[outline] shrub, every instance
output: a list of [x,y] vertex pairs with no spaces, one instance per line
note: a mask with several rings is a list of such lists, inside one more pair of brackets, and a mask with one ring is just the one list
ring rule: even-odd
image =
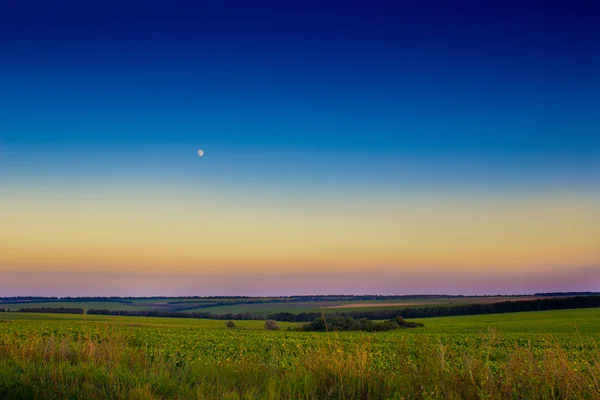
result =
[[311,331],[363,331],[372,332],[387,331],[402,328],[409,328],[422,327],[424,324],[412,322],[407,322],[401,317],[386,321],[378,322],[369,320],[365,318],[358,320],[348,317],[333,316],[326,319],[319,317],[310,323],[303,326],[298,330]]
[[266,330],[279,330],[279,326],[278,326],[276,321],[274,320],[266,320],[264,325]]
[[235,323],[231,320],[230,320],[226,322],[225,323],[226,327],[229,328],[236,328],[236,327]]

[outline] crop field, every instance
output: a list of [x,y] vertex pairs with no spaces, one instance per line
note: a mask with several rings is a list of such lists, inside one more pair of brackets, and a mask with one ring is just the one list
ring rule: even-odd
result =
[[533,299],[533,297],[503,297],[467,297],[457,298],[447,297],[418,299],[394,300],[373,300],[351,301],[323,301],[301,302],[281,302],[244,304],[222,305],[202,309],[188,310],[189,311],[206,311],[215,314],[240,313],[263,314],[280,312],[303,313],[316,312],[333,313],[341,311],[347,312],[354,311],[393,310],[405,308],[409,307],[414,308],[428,306],[446,306],[482,303]]
[[[66,326],[70,328],[76,327],[96,327],[100,329],[104,327],[133,327],[174,328],[213,329],[226,329],[225,321],[221,320],[205,319],[171,318],[139,317],[131,317],[96,315],[60,314],[32,313],[14,313],[0,313],[0,319],[3,319],[5,325],[0,326],[0,329],[9,326],[20,326],[29,329],[28,327],[38,327],[47,324],[53,326]],[[254,320],[245,320],[243,321],[235,321],[238,330],[264,330],[264,321]],[[300,325],[296,323],[277,322],[281,329],[285,329]]]
[[262,321],[235,321],[237,329],[226,329],[224,321],[192,319],[39,314],[0,313],[0,399],[124,398],[128,399],[197,398],[237,398],[440,399],[600,399],[600,309],[571,310],[419,319],[426,327],[375,333],[353,332],[299,332],[286,330],[296,325],[279,323],[281,331],[265,331]]
[[195,305],[199,307],[206,305],[215,304],[211,302],[194,299],[134,299],[132,300],[98,301],[86,301],[82,300],[76,301],[62,301],[58,300],[50,301],[26,301],[22,300],[12,301],[8,300],[0,301],[0,308],[4,308],[12,311],[16,311],[23,308],[81,308],[85,310],[94,309],[123,310],[174,310],[183,307],[187,308]]
[[213,314],[242,313],[249,313],[259,315],[280,312],[303,313],[316,312],[333,313],[341,311],[347,312],[356,311],[392,310],[410,307],[415,308],[427,306],[446,306],[532,299],[540,297],[526,296],[515,297],[505,296],[480,297],[445,297],[410,299],[382,300],[332,300],[326,299],[315,301],[294,301],[288,298],[193,298],[137,299],[112,299],[108,301],[99,301],[79,299],[75,301],[47,300],[43,301],[19,300],[0,300],[0,308],[16,311],[23,308],[81,308],[85,310],[94,309],[141,311],[171,311],[194,312],[208,312]]
[[145,309],[147,307],[140,307],[129,303],[115,302],[59,302],[38,302],[16,303],[0,303],[0,307],[5,308],[12,311],[16,311],[23,308],[83,308],[84,310],[101,308],[113,310]]

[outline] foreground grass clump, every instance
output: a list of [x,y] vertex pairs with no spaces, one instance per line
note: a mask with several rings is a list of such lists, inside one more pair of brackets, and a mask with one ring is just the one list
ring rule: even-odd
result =
[[99,322],[32,321],[15,319],[13,323],[0,326],[0,399],[113,399],[183,399],[294,398],[317,399],[480,399],[600,399],[600,365],[598,339],[596,335],[535,333],[531,335],[499,334],[492,329],[474,334],[448,334],[422,333],[430,324],[418,330],[400,330],[378,333],[348,332],[330,333],[227,329],[221,321],[218,329],[105,323]]

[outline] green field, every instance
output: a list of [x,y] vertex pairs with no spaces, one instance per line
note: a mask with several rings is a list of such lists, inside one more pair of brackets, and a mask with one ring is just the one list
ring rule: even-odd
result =
[[468,316],[461,316],[430,318],[422,318],[417,321],[424,323],[426,328],[417,333],[431,333],[447,335],[475,335],[493,328],[503,335],[527,338],[545,334],[558,334],[564,337],[571,337],[575,338],[584,335],[590,335],[594,337],[600,337],[600,309],[596,308],[584,309],[560,310],[503,314],[495,314]]
[[[402,334],[419,335],[478,335],[493,328],[504,335],[518,335],[522,337],[536,336],[541,334],[580,335],[600,336],[600,308],[589,309],[560,310],[533,312],[428,318],[421,318],[417,320],[425,324],[424,328],[402,331]],[[27,313],[10,312],[12,313],[0,313],[0,319],[11,322],[2,326],[2,328],[21,326],[39,326],[43,323],[55,326],[65,325],[82,327],[91,326],[99,327],[106,326],[145,326],[157,328],[176,328],[180,327],[204,329],[226,329],[224,320],[184,318],[131,317],[119,316],[63,314]],[[256,320],[246,320],[244,321],[235,321],[237,327],[246,330],[264,330],[264,321]],[[300,323],[293,323],[277,322],[282,329],[303,325]]]
[[226,329],[223,321],[218,320],[11,313],[0,313],[0,398],[14,399],[121,398],[232,398],[278,398],[460,399],[480,398],[493,399],[600,398],[600,347],[600,309],[571,310],[419,319],[426,327],[377,333],[351,332],[291,332],[284,329],[292,325],[280,323],[281,332],[264,331],[262,321],[236,321],[238,329]]
[[408,307],[413,308],[429,306],[451,306],[456,305],[505,301],[524,300],[532,297],[480,297],[450,297],[390,300],[331,300],[309,301],[294,301],[288,298],[221,298],[217,299],[205,298],[127,299],[101,302],[95,301],[26,301],[0,301],[0,308],[4,308],[14,311],[24,308],[59,308],[106,309],[110,310],[207,312],[212,314],[243,313],[248,313],[262,316],[269,313],[283,312],[300,313],[322,312],[327,313],[359,311],[394,310]]
[[300,313],[321,312],[328,313],[360,311],[392,310],[406,308],[414,308],[430,306],[448,306],[492,302],[521,300],[531,298],[529,297],[465,297],[461,298],[437,298],[394,300],[335,301],[292,302],[278,303],[262,303],[246,304],[224,305],[198,309],[186,310],[190,312],[197,311],[203,311],[215,314],[239,313],[264,314],[280,312]]
[[[121,316],[66,314],[26,313],[20,313],[13,312],[9,313],[0,313],[0,318],[10,322],[6,326],[24,326],[31,327],[48,326],[87,327],[91,326],[99,328],[106,327],[142,327],[165,328],[186,328],[209,329],[226,329],[225,320],[181,318],[132,317]],[[256,320],[245,320],[243,321],[235,321],[237,329],[246,330],[264,330],[264,321]],[[300,324],[295,323],[277,322],[281,329],[286,329],[290,326],[297,326]]]
[[145,309],[145,307],[140,307],[132,304],[117,302],[33,302],[27,303],[0,303],[0,308],[4,308],[12,311],[16,311],[23,308],[62,308],[60,307],[69,308],[83,308],[84,310],[91,309],[99,309],[122,310]]
[[12,311],[16,311],[23,308],[81,308],[85,310],[94,309],[121,310],[129,310],[133,311],[146,310],[160,310],[158,311],[171,310],[176,311],[182,307],[186,308],[195,306],[199,306],[214,304],[214,302],[195,299],[133,299],[129,301],[32,301],[0,301],[0,308],[4,308]]

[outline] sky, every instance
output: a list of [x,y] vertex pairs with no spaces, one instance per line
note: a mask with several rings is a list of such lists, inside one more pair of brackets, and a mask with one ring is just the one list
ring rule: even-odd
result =
[[600,290],[600,25],[600,8],[591,1],[424,1],[264,1],[130,2],[33,1],[11,2],[0,7],[0,296],[36,295],[75,296],[366,294],[484,294]]

